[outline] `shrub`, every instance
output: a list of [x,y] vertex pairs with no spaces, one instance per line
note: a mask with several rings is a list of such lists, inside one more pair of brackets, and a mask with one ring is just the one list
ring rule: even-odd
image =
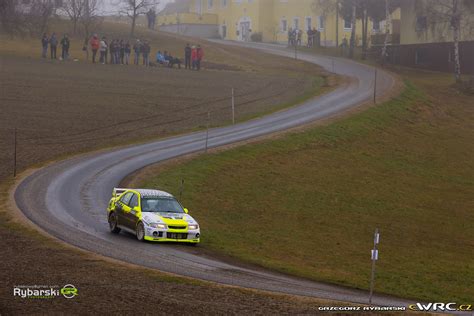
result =
[[252,33],[250,37],[251,41],[256,42],[262,42],[263,38],[263,36],[261,32],[257,32],[259,33]]

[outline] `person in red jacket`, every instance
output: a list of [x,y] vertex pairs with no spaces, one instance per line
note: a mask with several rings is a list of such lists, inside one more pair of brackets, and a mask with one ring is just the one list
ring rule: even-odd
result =
[[100,46],[100,42],[98,38],[97,34],[94,34],[90,41],[90,43],[93,55],[92,58],[93,63],[95,63],[95,60],[97,52],[98,51]]
[[195,70],[197,66],[197,60],[198,58],[196,46],[193,45],[191,51],[191,57],[192,65],[192,69]]
[[199,71],[201,67],[201,62],[204,56],[204,54],[203,50],[200,45],[198,45],[196,50],[197,58],[197,70]]

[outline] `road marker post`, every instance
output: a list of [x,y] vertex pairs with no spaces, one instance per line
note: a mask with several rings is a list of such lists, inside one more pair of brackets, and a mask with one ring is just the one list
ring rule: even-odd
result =
[[332,61],[332,72],[335,73],[335,62],[333,58]]
[[235,103],[234,92],[234,88],[232,88],[232,98],[231,102],[232,110],[232,123],[234,126],[235,122]]
[[378,246],[380,239],[380,235],[378,229],[379,228],[376,228],[374,236],[374,245],[372,250],[371,251],[372,268],[371,271],[370,289],[369,300],[369,304],[372,304],[373,291],[374,287],[375,277],[375,272],[376,262],[378,259]]
[[376,98],[377,82],[377,69],[375,69],[374,78],[374,88],[373,103],[376,104]]
[[13,169],[13,177],[16,178],[17,168],[17,128],[15,128],[14,131],[14,146]]
[[207,126],[206,133],[205,151],[207,154],[208,150],[208,143],[209,135],[210,119],[210,112],[208,112]]

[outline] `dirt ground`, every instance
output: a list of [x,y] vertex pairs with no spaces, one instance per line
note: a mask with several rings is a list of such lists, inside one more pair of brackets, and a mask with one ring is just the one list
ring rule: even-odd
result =
[[[0,232],[2,260],[0,272],[0,314],[22,314],[50,312],[69,312],[80,313],[101,312],[179,314],[185,313],[204,314],[313,314],[321,301],[266,294],[169,277],[152,271],[104,261],[97,257],[70,249],[14,222],[8,212],[6,193],[13,169],[14,128],[17,129],[18,171],[69,155],[105,147],[149,140],[181,132],[195,130],[206,125],[207,113],[211,111],[211,125],[229,124],[231,118],[230,103],[230,89],[235,88],[237,120],[248,118],[287,106],[321,91],[326,75],[319,67],[301,62],[232,47],[202,43],[207,56],[203,71],[195,72],[157,67],[147,69],[142,66],[96,65],[81,60],[82,53],[75,40],[70,54],[80,60],[63,62],[38,58],[38,40],[28,39],[10,41],[2,36],[0,44],[0,185],[0,203],[3,207],[0,213]],[[80,289],[78,299],[24,300],[12,296],[14,285],[63,285],[70,282]],[[162,34],[139,31],[150,40],[153,48],[165,48],[177,55],[188,39]],[[120,30],[115,29],[108,34],[119,36]]]

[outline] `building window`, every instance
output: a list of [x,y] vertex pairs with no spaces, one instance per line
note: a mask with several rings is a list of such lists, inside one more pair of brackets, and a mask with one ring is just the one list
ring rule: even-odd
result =
[[286,19],[282,19],[280,24],[281,26],[281,31],[283,32],[287,32],[288,28],[287,21]]
[[325,27],[325,20],[324,16],[319,16],[319,30],[323,30]]
[[209,10],[212,9],[213,5],[213,0],[208,0],[208,8]]
[[416,31],[422,31],[426,29],[427,27],[427,17],[425,16],[417,16],[416,19]]
[[351,18],[345,18],[344,21],[344,29],[348,30],[352,29],[352,27]]
[[380,23],[381,25],[380,21],[377,21],[373,20],[372,23],[372,30],[375,32],[379,32],[381,28],[380,25],[381,27]]
[[299,18],[297,18],[295,17],[293,21],[293,29],[298,30],[299,28]]
[[312,18],[310,17],[306,17],[305,20],[305,30],[312,29]]
[[227,0],[221,0],[221,3],[222,7],[227,7]]

